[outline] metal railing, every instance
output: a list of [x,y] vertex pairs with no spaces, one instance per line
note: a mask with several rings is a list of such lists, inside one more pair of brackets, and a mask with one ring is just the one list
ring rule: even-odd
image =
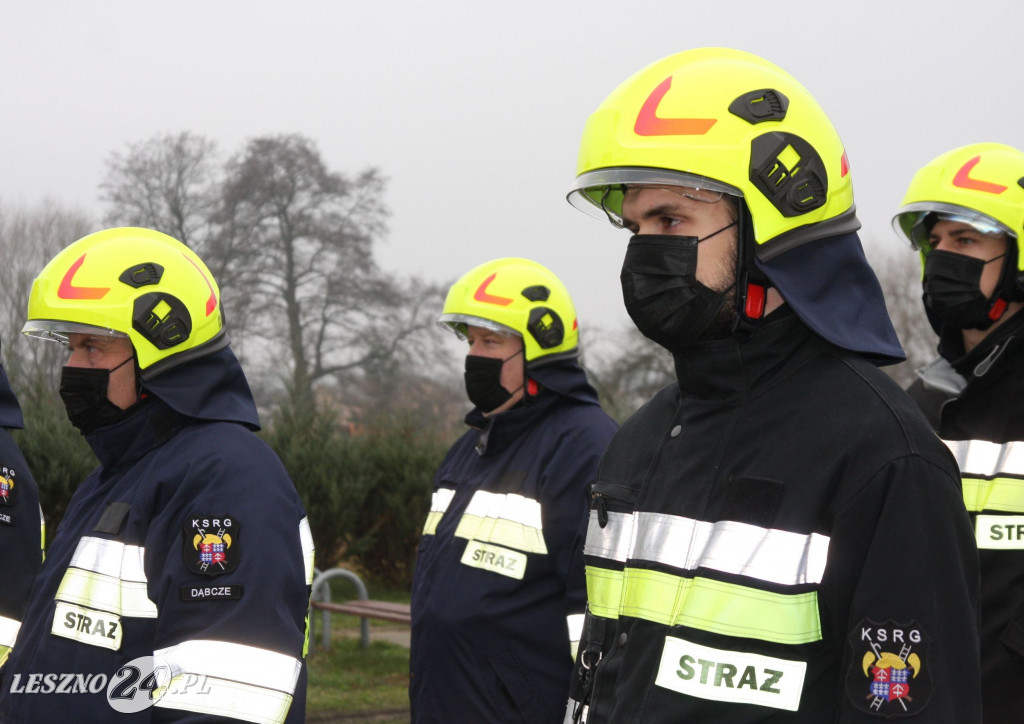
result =
[[[368,593],[366,587],[359,577],[351,571],[341,568],[333,568],[325,572],[314,569],[315,575],[312,586],[311,601],[331,603],[331,592],[328,583],[331,579],[340,577],[350,581],[356,586],[358,599],[362,601],[368,600]],[[326,650],[330,648],[330,633],[331,629],[330,620],[331,612],[327,610],[321,610],[321,628],[322,648]],[[370,644],[369,623],[368,618],[360,617],[360,641],[362,648],[369,648]],[[309,611],[310,641],[315,640],[315,612],[311,606]]]

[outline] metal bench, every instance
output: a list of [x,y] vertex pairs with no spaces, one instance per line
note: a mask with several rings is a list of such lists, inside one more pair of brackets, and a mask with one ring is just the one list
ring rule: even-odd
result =
[[[321,611],[321,644],[324,649],[330,648],[330,617],[333,612],[360,617],[360,640],[362,648],[368,648],[370,644],[368,620],[371,618],[407,624],[411,624],[410,604],[370,600],[365,586],[359,577],[353,572],[340,568],[335,568],[325,572],[317,574],[312,584],[311,609]],[[332,602],[328,580],[341,577],[353,582],[357,590],[358,599],[339,603]],[[310,640],[314,639],[315,615],[310,610]]]

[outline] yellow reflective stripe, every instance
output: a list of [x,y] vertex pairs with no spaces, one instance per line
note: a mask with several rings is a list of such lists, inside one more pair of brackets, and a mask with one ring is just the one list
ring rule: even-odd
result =
[[428,514],[423,531],[423,535],[434,535],[438,524],[443,516],[443,512],[433,511]]
[[542,531],[541,507],[539,502],[515,493],[503,494],[477,490],[470,501],[455,533],[456,537],[494,543],[530,553],[546,554],[547,550]]
[[147,598],[147,583],[121,580],[115,577],[70,567],[65,573],[55,597],[57,601],[69,602],[122,616],[146,618],[157,618],[157,606]]
[[0,668],[2,668],[10,654],[12,647],[8,646],[0,645]]
[[300,520],[299,529],[300,545],[302,549],[306,580],[306,585],[312,585],[314,574],[314,564],[315,548],[313,539],[309,525],[308,518],[305,517]]
[[[613,618],[623,615],[651,621],[669,626],[682,625],[719,634],[744,637],[785,644],[800,644],[822,639],[816,592],[797,594],[781,594],[700,577],[688,578],[651,570],[628,568],[623,572],[587,567],[588,595],[592,592],[599,597],[590,599],[591,610],[597,615]],[[620,598],[614,598],[616,591],[622,592]],[[595,578],[592,588],[590,578]]]
[[964,501],[968,512],[979,512],[985,510],[993,510],[1020,513],[1024,513],[1024,480],[1012,478],[999,477],[992,479],[986,479],[966,476],[962,478]]
[[11,618],[0,616],[0,646],[13,647],[19,630],[21,625],[21,621]]
[[618,618],[618,608],[621,600],[623,576],[622,572],[598,567],[585,566],[586,579],[588,598],[588,608],[592,614],[605,618]]
[[539,529],[509,520],[491,517],[482,517],[466,514],[461,519],[454,535],[457,537],[492,543],[530,553],[546,554],[547,550],[543,535]]
[[182,674],[172,678],[165,688],[159,688],[154,691],[154,698],[159,697],[155,706],[165,708],[212,715],[264,724],[279,724],[285,720],[293,698],[291,694],[213,677],[198,679],[192,674]]

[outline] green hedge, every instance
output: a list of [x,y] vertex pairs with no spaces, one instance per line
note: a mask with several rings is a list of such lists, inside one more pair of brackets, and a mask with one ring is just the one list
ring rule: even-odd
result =
[[286,409],[279,412],[263,435],[288,469],[305,505],[317,550],[316,564],[322,571],[340,564],[356,569],[373,580],[390,586],[410,587],[417,542],[429,507],[433,476],[447,449],[446,443],[408,417],[386,418],[369,428],[353,432],[339,424],[331,412],[298,412]]

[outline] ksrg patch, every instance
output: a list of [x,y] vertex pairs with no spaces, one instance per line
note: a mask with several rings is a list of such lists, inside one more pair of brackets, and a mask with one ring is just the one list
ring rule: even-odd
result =
[[16,478],[16,474],[14,469],[7,466],[0,466],[0,506],[13,506],[17,499]]
[[851,664],[846,677],[846,692],[855,707],[866,713],[886,718],[913,716],[919,714],[927,704],[932,694],[932,684],[928,670],[930,639],[914,621],[904,624],[889,621],[878,623],[865,619],[849,634],[848,641],[852,651]]
[[183,536],[183,557],[186,568],[193,573],[209,576],[216,576],[231,572],[237,568],[240,558],[240,524],[235,518],[225,515],[192,515],[182,524]]

